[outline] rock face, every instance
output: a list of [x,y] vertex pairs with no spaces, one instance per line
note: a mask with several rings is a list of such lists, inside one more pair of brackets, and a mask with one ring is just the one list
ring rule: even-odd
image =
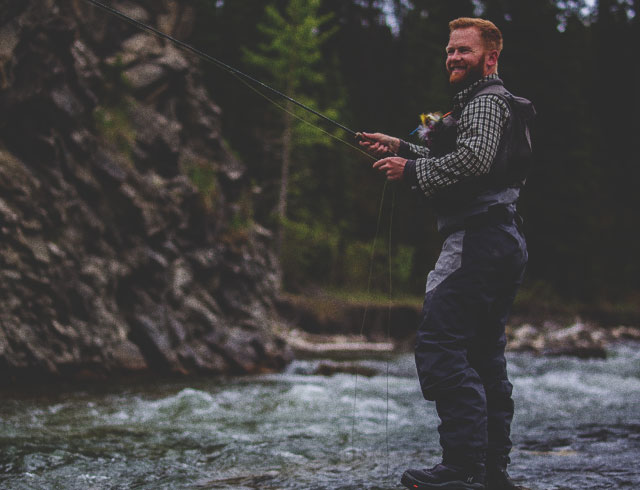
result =
[[[180,51],[80,1],[0,0],[0,311],[0,369],[2,383],[61,376],[104,376],[123,372],[212,373],[245,373],[282,368],[291,357],[285,343],[270,330],[277,277],[270,234],[251,222],[250,194],[242,163],[235,159],[220,137],[219,108],[209,99],[195,61]],[[186,34],[193,13],[178,2],[122,2],[113,5],[168,32]]]

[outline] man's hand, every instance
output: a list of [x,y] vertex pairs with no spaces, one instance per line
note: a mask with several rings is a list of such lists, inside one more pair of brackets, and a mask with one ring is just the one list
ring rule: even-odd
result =
[[404,169],[407,161],[408,160],[400,157],[389,157],[377,161],[373,164],[373,168],[385,173],[388,180],[393,181],[397,181],[402,180]]
[[363,132],[356,135],[360,138],[359,144],[375,156],[381,157],[390,154],[394,154],[398,152],[400,145],[400,139],[380,133],[369,133]]

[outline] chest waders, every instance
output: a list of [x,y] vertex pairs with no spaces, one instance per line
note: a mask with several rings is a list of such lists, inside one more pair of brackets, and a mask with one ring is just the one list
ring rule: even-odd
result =
[[[447,224],[441,230],[445,239],[439,259],[428,277],[422,314],[416,337],[415,359],[424,399],[435,401],[441,423],[438,428],[444,464],[456,468],[475,468],[479,465],[507,464],[511,447],[510,428],[513,415],[512,386],[508,379],[504,354],[506,342],[505,326],[517,289],[521,284],[528,256],[526,246],[515,211],[515,201],[533,162],[530,129],[535,112],[530,101],[511,95],[498,80],[491,80],[478,87],[468,100],[485,95],[497,95],[509,105],[509,115],[491,171],[483,176],[464,179],[437,194],[432,202],[438,218]],[[439,157],[456,149],[457,125],[462,109],[443,119],[433,135],[432,156]]]

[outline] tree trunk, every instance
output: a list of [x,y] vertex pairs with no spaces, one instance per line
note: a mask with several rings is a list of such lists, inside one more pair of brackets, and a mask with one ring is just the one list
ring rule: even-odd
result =
[[278,207],[278,217],[279,221],[278,225],[277,248],[277,252],[282,260],[282,250],[284,241],[285,223],[287,215],[287,199],[289,180],[289,172],[291,157],[292,136],[293,128],[293,120],[291,113],[293,110],[293,104],[288,100],[286,105],[287,111],[284,116],[284,127],[282,141],[282,155],[281,174],[280,189]]

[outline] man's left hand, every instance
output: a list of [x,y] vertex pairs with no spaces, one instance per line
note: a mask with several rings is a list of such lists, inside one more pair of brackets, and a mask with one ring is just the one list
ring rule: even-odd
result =
[[397,181],[402,180],[404,169],[407,161],[408,160],[400,157],[389,157],[377,161],[373,164],[373,168],[385,173],[388,180],[393,181]]

